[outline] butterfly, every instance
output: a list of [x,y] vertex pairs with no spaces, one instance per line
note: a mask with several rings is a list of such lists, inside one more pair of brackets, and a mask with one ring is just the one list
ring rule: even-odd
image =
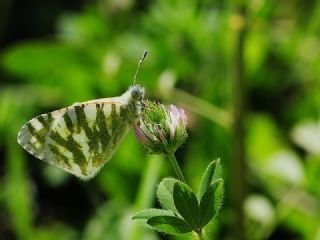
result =
[[86,180],[93,178],[104,165],[111,158],[118,148],[130,127],[138,121],[142,106],[142,101],[144,97],[144,88],[136,84],[136,78],[143,61],[147,54],[145,50],[139,64],[134,79],[134,84],[124,93],[118,97],[96,99],[80,103],[76,103],[69,107],[64,108],[35,117],[22,126],[18,134],[18,143],[28,152],[34,156],[50,164],[57,166],[81,179]]

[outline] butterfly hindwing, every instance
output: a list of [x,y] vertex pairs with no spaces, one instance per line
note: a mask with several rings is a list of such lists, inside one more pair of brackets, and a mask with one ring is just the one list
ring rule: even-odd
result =
[[119,146],[121,141],[126,134],[129,126],[128,119],[126,118],[127,106],[121,102],[111,101],[107,99],[103,99],[103,101],[91,101],[74,105],[70,107],[39,116],[31,120],[23,126],[18,135],[18,142],[31,154],[49,163],[56,165],[73,174],[83,179],[87,179],[91,178],[96,174],[106,161],[110,159]]

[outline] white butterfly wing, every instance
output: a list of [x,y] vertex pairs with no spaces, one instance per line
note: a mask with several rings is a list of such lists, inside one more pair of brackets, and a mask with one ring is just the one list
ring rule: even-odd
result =
[[128,130],[129,123],[126,114],[128,110],[127,105],[123,103],[123,98],[118,98],[102,99],[94,100],[82,103],[33,118],[22,127],[18,135],[18,142],[28,152],[40,159],[57,166],[83,179],[91,179],[111,157],[117,149]]

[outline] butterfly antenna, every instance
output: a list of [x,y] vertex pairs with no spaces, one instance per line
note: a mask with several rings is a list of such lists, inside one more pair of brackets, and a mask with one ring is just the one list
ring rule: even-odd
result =
[[134,76],[134,85],[136,82],[136,80],[141,67],[143,63],[146,56],[147,56],[148,52],[147,50],[144,50],[143,54],[140,60],[139,61],[138,66],[136,72]]

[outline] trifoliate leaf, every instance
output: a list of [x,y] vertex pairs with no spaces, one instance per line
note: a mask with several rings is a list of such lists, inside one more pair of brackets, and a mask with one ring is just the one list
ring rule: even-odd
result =
[[209,187],[212,182],[220,178],[221,174],[221,168],[220,159],[216,159],[209,164],[204,173],[202,177],[202,178],[199,191],[197,195],[199,202],[203,195]]
[[219,158],[215,160],[216,164],[213,177],[212,178],[212,182],[214,182],[218,180],[222,177],[222,168],[220,160],[220,158]]
[[163,208],[171,210],[176,211],[173,198],[173,189],[176,182],[178,182],[179,181],[173,178],[165,178],[165,179],[161,181],[161,182],[158,186],[157,190],[157,194],[158,200]]
[[181,216],[191,225],[194,230],[198,230],[199,226],[199,209],[198,202],[196,196],[192,190],[189,186],[179,181],[175,183],[173,191],[173,197],[175,206]]
[[152,217],[159,216],[175,216],[173,212],[168,210],[159,209],[151,208],[153,209],[149,209],[143,210],[139,212],[132,217],[133,220],[138,219],[148,219]]
[[200,209],[200,223],[201,227],[203,227],[209,223],[214,216],[215,214],[215,210],[214,206],[215,202],[215,188],[213,184],[211,184],[207,190],[203,195],[200,201],[199,207]]
[[[222,206],[223,201],[224,189],[224,183],[222,179],[221,180],[214,184],[215,188],[215,198],[214,202],[215,216],[218,214]],[[215,185],[218,184],[218,186]]]
[[151,218],[147,221],[147,225],[148,224],[157,230],[168,234],[180,234],[187,233],[192,231],[192,228],[187,222],[180,218],[175,216],[157,216]]

